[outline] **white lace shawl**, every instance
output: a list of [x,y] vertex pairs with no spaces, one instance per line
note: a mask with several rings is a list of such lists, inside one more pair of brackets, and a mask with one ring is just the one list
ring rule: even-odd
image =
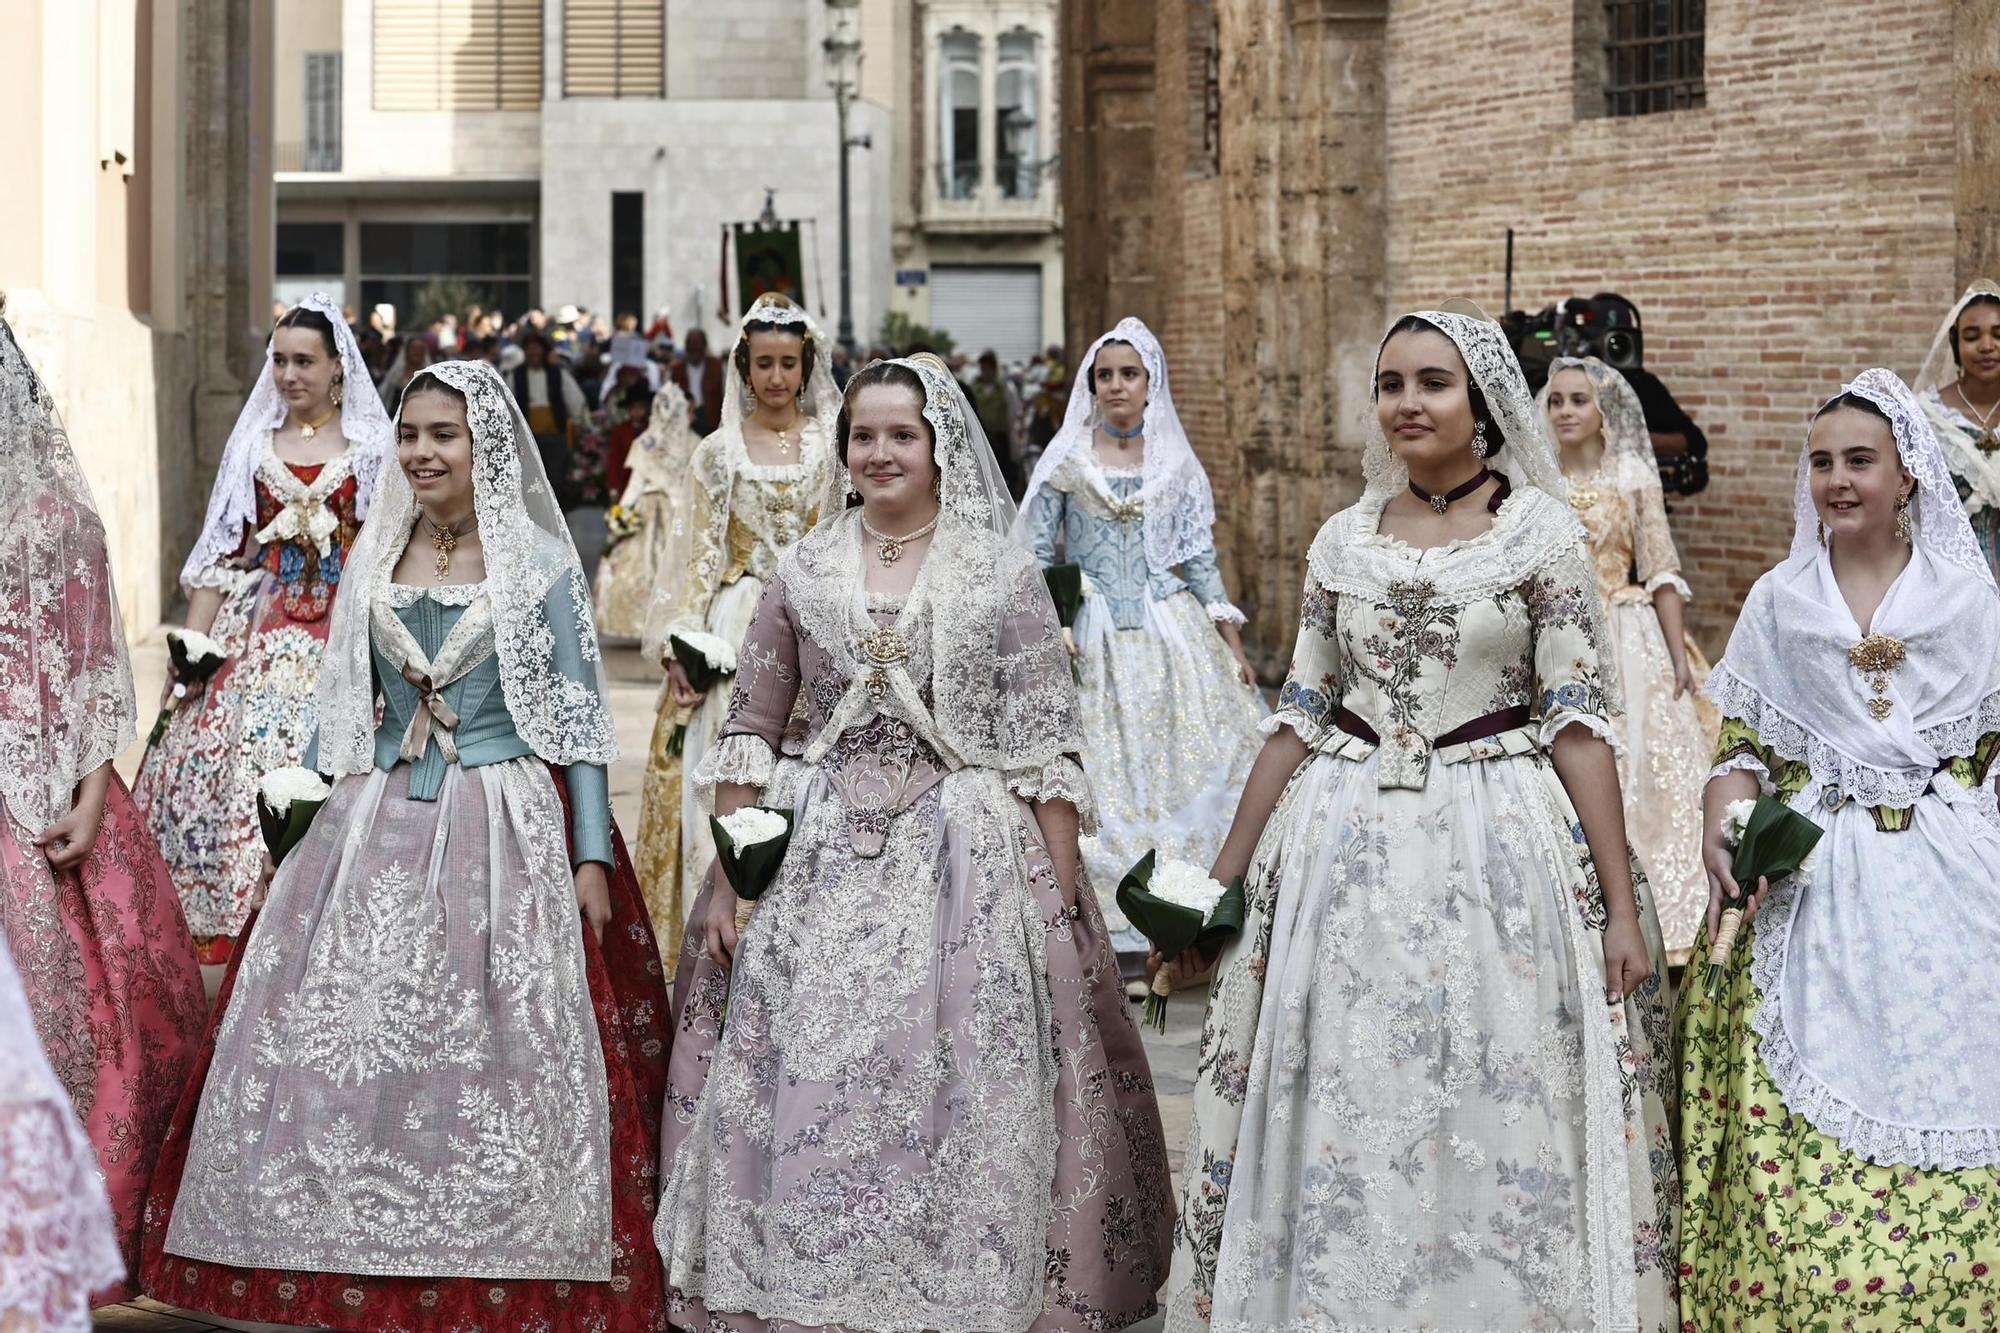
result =
[[1848,662],[1848,651],[1863,637],[1833,577],[1829,553],[1818,543],[1818,516],[1810,495],[1808,453],[1801,449],[1795,488],[1795,532],[1790,556],[1757,581],[1706,689],[1724,713],[1750,723],[1778,757],[1806,762],[1817,780],[1866,805],[1911,806],[1928,786],[1939,763],[1972,753],[1981,734],[2000,727],[2000,596],[1956,494],[1935,433],[1908,388],[1890,371],[1873,368],[1844,387],[1878,405],[1890,419],[1902,465],[1915,479],[1912,559],[1882,602],[1872,628],[1905,644],[1906,661],[1888,676],[1889,715],[1879,722],[1870,715],[1871,679]]
[[[514,728],[550,764],[611,763],[618,750],[587,583],[526,421],[495,368],[482,361],[453,360],[427,367],[412,378],[412,388],[431,376],[464,395],[472,438],[474,499],[503,694]],[[337,597],[318,684],[321,769],[336,775],[367,773],[374,765],[375,690],[371,673],[370,637],[374,603],[385,599],[418,516],[417,502],[400,468],[386,475],[377,514],[354,543]],[[550,593],[566,583],[576,622],[561,629],[581,643],[582,679],[565,673],[558,663],[556,628],[547,620]]]
[[1974,444],[1976,427],[1969,417],[1944,400],[1942,391],[1956,382],[1961,374],[1951,349],[1951,333],[1971,301],[1980,296],[2000,297],[2000,285],[1982,278],[1972,283],[1954,304],[1939,327],[1912,386],[1937,433],[1949,472],[1968,486],[1970,493],[1963,502],[1968,515],[1989,507],[2000,509],[2000,454],[1983,452]]
[[[233,557],[242,544],[245,523],[254,523],[257,511],[255,478],[270,432],[284,422],[286,409],[270,364],[275,336],[267,345],[263,372],[254,384],[228,440],[211,492],[202,528],[179,577],[184,591],[191,591],[206,572]],[[325,315],[333,327],[342,369],[341,431],[357,483],[357,518],[367,517],[393,449],[393,431],[369,371],[339,306],[324,293],[314,292],[299,304]]]
[[69,812],[80,779],[115,758],[135,737],[136,700],[122,622],[113,591],[103,526],[54,404],[4,319],[0,321],[0,557],[0,794],[10,815],[31,834],[38,834]]
[[1104,489],[1102,471],[1096,460],[1094,435],[1101,418],[1090,384],[1095,358],[1102,347],[1117,340],[1135,348],[1150,377],[1142,420],[1144,451],[1140,497],[1148,568],[1162,576],[1196,555],[1213,549],[1214,503],[1209,479],[1189,440],[1172,401],[1163,347],[1142,321],[1128,316],[1094,342],[1080,363],[1063,424],[1038,460],[1019,509],[1025,517],[1038,491],[1059,479],[1060,469],[1070,468],[1086,483]]

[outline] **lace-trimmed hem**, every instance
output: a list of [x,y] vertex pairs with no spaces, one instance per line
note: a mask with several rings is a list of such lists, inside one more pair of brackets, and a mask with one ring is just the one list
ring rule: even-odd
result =
[[768,742],[756,734],[738,732],[720,738],[698,764],[692,778],[700,805],[706,810],[712,811],[716,789],[724,783],[753,787],[762,790],[771,784],[778,757]]
[[[1924,770],[1887,770],[1855,761],[1821,740],[1769,702],[1755,687],[1737,677],[1725,663],[1716,665],[1706,686],[1707,693],[1724,715],[1746,722],[1776,757],[1806,763],[1811,774],[1822,786],[1838,786],[1847,798],[1869,807],[1910,808],[1930,786],[1933,774]],[[1986,696],[1970,715],[1921,730],[1917,735],[1946,761],[1971,755],[1983,735],[2000,728],[2000,690]]]
[[1792,1042],[1783,1018],[1782,985],[1798,893],[1814,881],[1808,870],[1772,889],[1759,912],[1752,952],[1752,981],[1762,998],[1751,1025],[1760,1036],[1760,1056],[1787,1109],[1838,1141],[1843,1148],[1881,1167],[1910,1166],[1925,1170],[1956,1171],[2000,1167],[2000,1128],[1920,1128],[1877,1119],[1849,1103],[1812,1073]]
[[468,606],[487,591],[484,580],[478,583],[468,584],[427,586],[390,583],[385,588],[385,599],[392,607],[407,608],[426,598],[441,606],[452,607]]
[[1239,608],[1225,600],[1205,604],[1204,611],[1211,620],[1218,624],[1230,624],[1240,626],[1247,624],[1247,616]]
[[1684,602],[1692,600],[1691,589],[1679,572],[1664,572],[1655,575],[1642,585],[1649,595],[1655,593],[1664,587],[1672,587],[1680,596]]
[[1079,762],[1064,754],[1038,768],[1008,770],[1006,777],[1008,788],[1032,803],[1059,800],[1068,801],[1078,809],[1081,834],[1094,834],[1097,828],[1096,810],[1090,784]]

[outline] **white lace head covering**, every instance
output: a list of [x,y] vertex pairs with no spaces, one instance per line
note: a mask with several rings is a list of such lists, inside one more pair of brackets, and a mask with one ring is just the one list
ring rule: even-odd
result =
[[[244,524],[254,522],[257,511],[255,477],[266,436],[284,421],[286,408],[270,365],[276,334],[267,345],[264,370],[255,382],[229,438],[212,488],[203,527],[180,575],[184,591],[204,571],[233,557],[243,542]],[[393,446],[393,431],[360,349],[339,307],[326,293],[314,292],[296,307],[318,311],[331,323],[342,369],[340,423],[357,485],[357,518],[367,517]]]
[[2000,299],[2000,285],[1988,279],[1981,278],[1974,281],[1954,304],[1938,329],[1912,387],[1917,394],[1947,386],[1959,379],[1960,367],[1952,349],[1952,333],[1967,308],[1980,296]]
[[[1487,319],[1451,311],[1421,309],[1394,322],[1378,347],[1377,367],[1382,350],[1404,320],[1417,318],[1442,333],[1456,346],[1485,405],[1489,417],[1504,444],[1488,462],[1494,470],[1504,472],[1515,489],[1534,487],[1567,504],[1568,492],[1540,413],[1515,355],[1499,325]],[[1364,482],[1369,495],[1390,496],[1408,487],[1408,471],[1381,430],[1379,418],[1372,419],[1363,457]]]
[[1141,419],[1144,448],[1141,493],[1145,547],[1150,570],[1163,574],[1212,547],[1215,512],[1210,483],[1173,405],[1164,350],[1153,332],[1138,318],[1127,317],[1093,343],[1078,365],[1063,425],[1039,458],[1019,508],[1026,514],[1037,492],[1067,463],[1096,468],[1094,433],[1102,418],[1092,387],[1094,361],[1107,343],[1122,342],[1134,348],[1149,374],[1148,396]]
[[104,529],[52,398],[4,320],[0,319],[0,705],[0,795],[14,821],[35,835],[69,812],[77,782],[115,757],[133,740],[136,704],[123,627],[111,580]]
[[828,422],[840,406],[841,396],[831,374],[831,344],[808,311],[779,294],[768,293],[756,299],[739,323],[737,339],[725,355],[725,389],[719,420],[722,430],[739,433],[746,414],[747,383],[739,369],[735,348],[748,338],[754,326],[777,328],[798,333],[813,348],[812,367],[805,380],[800,405],[809,418]]
[[[463,396],[472,440],[474,510],[486,568],[485,595],[491,604],[503,697],[517,732],[547,763],[610,763],[616,756],[615,732],[588,590],[573,543],[542,466],[535,437],[497,371],[484,361],[449,360],[426,368],[411,380],[405,403],[431,378]],[[377,510],[351,550],[335,606],[318,684],[321,769],[336,775],[364,773],[373,768],[374,692],[371,673],[370,631],[374,603],[384,597],[419,516],[417,502],[400,468],[386,472]],[[582,643],[583,679],[565,674],[556,663],[549,594],[566,584],[576,623],[565,628]]]
[[1541,419],[1549,431],[1551,447],[1560,457],[1548,411],[1550,388],[1557,374],[1565,370],[1577,370],[1587,378],[1603,421],[1602,433],[1606,444],[1602,472],[1620,482],[1630,479],[1642,482],[1649,476],[1658,485],[1658,464],[1638,395],[1621,373],[1595,357],[1561,357],[1555,358],[1548,367],[1548,380],[1536,400]]
[[[851,389],[865,387],[874,379],[868,373],[878,366],[899,366],[915,374],[924,386],[923,416],[933,432],[935,461],[940,473],[940,509],[947,519],[990,532],[1025,546],[1018,536],[1017,509],[984,432],[957,379],[940,359],[928,353],[869,364],[850,381]],[[827,526],[844,515],[852,485],[845,461],[845,440],[835,437],[835,457],[825,497],[820,504],[818,526]]]
[[[1878,406],[1890,421],[1902,466],[1917,482],[1911,505],[1914,543],[1948,566],[1959,566],[1992,588],[1994,580],[1957,493],[1935,431],[1910,388],[1890,370],[1870,368],[1843,387],[1842,394],[1855,394]],[[1809,445],[1802,445],[1796,471],[1795,490],[1795,529],[1791,546],[1791,558],[1813,558],[1819,550],[1819,516],[1811,496]]]

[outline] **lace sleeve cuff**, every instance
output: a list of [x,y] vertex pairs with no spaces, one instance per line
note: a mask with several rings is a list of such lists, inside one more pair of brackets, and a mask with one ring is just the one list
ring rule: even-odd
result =
[[725,783],[754,787],[761,791],[771,784],[776,764],[776,756],[772,746],[761,737],[750,733],[735,733],[719,739],[698,764],[692,778],[701,806],[712,811],[716,787]]
[[1663,571],[1648,579],[1643,586],[1648,594],[1654,593],[1665,587],[1673,587],[1684,601],[1692,600],[1691,588],[1677,571]]
[[1603,740],[1616,751],[1622,749],[1623,743],[1609,719],[1597,713],[1568,710],[1560,710],[1545,718],[1541,723],[1540,744],[1544,750],[1551,750],[1558,734],[1569,725],[1580,725]]
[[1759,780],[1760,788],[1769,789],[1770,783],[1769,771],[1761,759],[1747,749],[1742,749],[1724,759],[1713,767],[1704,781],[1710,782],[1737,771],[1751,771]]
[[226,591],[234,586],[242,571],[223,565],[212,565],[195,572],[182,580],[184,589],[190,592],[201,589],[220,590]]
[[1218,624],[1230,624],[1241,626],[1247,623],[1247,618],[1243,612],[1227,600],[1219,600],[1205,604],[1204,610],[1210,619]]
[[1277,710],[1264,716],[1258,724],[1259,734],[1266,738],[1274,736],[1281,727],[1288,727],[1309,747],[1315,747],[1324,736],[1327,728],[1317,724],[1301,709],[1289,706],[1282,706]]
[[1078,809],[1081,832],[1094,833],[1097,827],[1095,805],[1089,782],[1079,763],[1071,756],[1063,755],[1037,768],[1008,770],[1007,787],[1032,803],[1056,800],[1068,801]]

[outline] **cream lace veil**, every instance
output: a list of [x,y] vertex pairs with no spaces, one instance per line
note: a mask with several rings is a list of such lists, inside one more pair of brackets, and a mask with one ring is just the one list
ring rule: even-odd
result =
[[134,738],[136,704],[123,627],[111,581],[104,529],[51,396],[30,364],[6,320],[0,319],[0,574],[0,794],[14,820],[35,835],[70,811],[77,782],[121,752]]
[[1106,343],[1123,342],[1135,348],[1149,374],[1149,389],[1142,419],[1144,454],[1141,494],[1145,543],[1149,569],[1161,574],[1212,547],[1215,512],[1210,483],[1173,405],[1164,350],[1153,332],[1139,318],[1127,317],[1093,343],[1079,365],[1062,427],[1038,460],[1020,507],[1025,514],[1037,493],[1064,464],[1077,463],[1095,469],[1094,431],[1102,418],[1090,385],[1095,359]]
[[1951,332],[1966,309],[1977,296],[1989,296],[2000,298],[2000,284],[1984,278],[1974,281],[1953,305],[1937,331],[1911,388],[1920,396],[1928,390],[1941,389],[1957,381],[1960,371],[1951,349]]
[[[1622,485],[1643,485],[1650,476],[1654,488],[1658,487],[1658,465],[1640,400],[1623,375],[1597,358],[1558,357],[1548,367],[1549,383],[1563,370],[1578,370],[1587,377],[1603,421],[1605,448],[1603,473]],[[1559,457],[1559,450],[1548,415],[1549,387],[1546,383],[1536,399],[1539,418],[1549,433],[1551,450]]]
[[[782,298],[767,294],[756,299],[738,325],[738,343],[747,335],[751,323],[771,324],[789,328],[812,341],[814,352],[812,369],[803,386],[802,410],[812,419],[828,423],[839,407],[840,393],[831,375],[831,343],[807,310]],[[721,430],[740,433],[746,414],[745,403],[749,388],[738,369],[733,342],[725,359],[725,389],[719,420]]]
[[[244,525],[256,521],[256,473],[266,436],[284,421],[286,409],[270,367],[275,335],[267,345],[265,363],[232,430],[212,488],[203,527],[182,569],[181,584],[185,591],[202,572],[233,557],[242,543]],[[357,517],[368,516],[393,447],[393,430],[357,343],[338,305],[324,293],[314,292],[299,304],[325,316],[332,326],[342,368],[341,431],[349,450],[351,470],[357,481]]]
[[[548,763],[610,763],[616,756],[615,732],[587,585],[569,531],[549,485],[532,432],[497,371],[483,361],[452,360],[429,366],[412,378],[405,402],[431,377],[463,395],[471,434],[474,505],[486,568],[485,591],[493,612],[495,645],[505,702],[518,734]],[[374,698],[370,632],[373,604],[384,597],[415,526],[418,505],[401,469],[387,471],[378,508],[351,550],[333,614],[318,686],[321,769],[337,775],[368,772],[373,766]],[[554,651],[558,631],[581,642],[582,678],[563,672]],[[551,625],[551,612],[575,617],[571,625]],[[561,585],[568,588],[568,598],[550,597]]]

